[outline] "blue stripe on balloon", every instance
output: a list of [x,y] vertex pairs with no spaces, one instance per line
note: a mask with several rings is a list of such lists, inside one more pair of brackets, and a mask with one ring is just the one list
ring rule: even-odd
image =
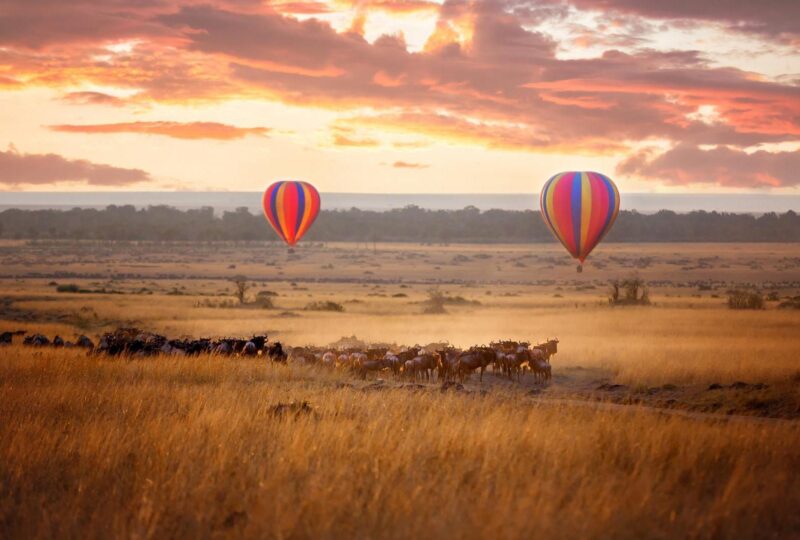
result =
[[298,203],[296,219],[295,230],[295,236],[300,228],[306,209],[305,191],[301,183],[295,181],[294,186],[297,191],[297,197]]
[[279,181],[271,196],[270,205],[272,213],[277,226],[284,240],[286,240],[286,235],[282,227],[281,222],[278,217],[277,208],[277,197],[281,187],[284,181]]
[[580,242],[581,236],[582,198],[582,177],[580,172],[576,172],[573,176],[571,190],[571,207],[574,242],[576,254],[581,254],[581,249]]
[[616,204],[615,197],[615,191],[612,185],[610,180],[605,176],[601,175],[604,184],[608,192],[608,201],[609,201],[606,219],[603,227],[603,231],[600,236],[600,238],[606,234],[606,230],[609,226],[611,222]]

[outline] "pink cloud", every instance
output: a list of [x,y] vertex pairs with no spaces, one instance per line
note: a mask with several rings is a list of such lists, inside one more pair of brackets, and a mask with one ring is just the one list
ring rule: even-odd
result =
[[87,160],[77,159],[69,159],[56,154],[22,154],[12,148],[7,151],[0,151],[0,184],[13,186],[29,184],[48,184],[67,181],[77,181],[98,186],[123,186],[147,181],[151,179],[150,175],[143,170],[115,167],[110,165],[93,163]]
[[704,150],[688,144],[679,145],[659,155],[644,152],[633,155],[619,165],[617,172],[624,174],[632,174],[673,185],[714,184],[729,187],[790,187],[800,185],[800,151],[790,152],[776,152],[758,151],[750,153],[725,147]]

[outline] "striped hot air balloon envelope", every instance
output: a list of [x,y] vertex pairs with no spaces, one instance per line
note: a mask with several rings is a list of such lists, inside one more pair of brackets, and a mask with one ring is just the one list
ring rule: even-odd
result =
[[603,174],[593,172],[571,171],[556,174],[545,183],[540,195],[540,206],[543,219],[554,235],[564,246],[572,256],[582,263],[595,247],[611,229],[619,212],[620,200],[619,192],[613,181]]
[[263,196],[263,209],[267,219],[280,238],[290,246],[294,246],[310,228],[319,213],[320,207],[320,197],[318,192],[310,183],[299,181],[279,181],[268,187]]

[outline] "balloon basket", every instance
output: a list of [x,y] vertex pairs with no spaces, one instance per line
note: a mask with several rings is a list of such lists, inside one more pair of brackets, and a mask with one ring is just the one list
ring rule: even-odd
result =
[[582,273],[583,269],[583,268],[582,264],[579,263],[576,268],[576,272],[578,273]]

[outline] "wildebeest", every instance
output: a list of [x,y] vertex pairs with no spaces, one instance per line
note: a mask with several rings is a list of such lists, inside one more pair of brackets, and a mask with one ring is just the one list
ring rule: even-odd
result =
[[41,334],[34,334],[25,337],[22,344],[37,347],[46,346],[50,344],[50,340],[45,336]]
[[493,349],[486,347],[473,347],[468,350],[459,354],[457,358],[456,373],[462,383],[467,376],[477,369],[480,369],[480,375],[479,379],[482,383],[482,376],[487,367],[494,362],[496,355]]
[[84,335],[81,335],[77,337],[76,346],[90,350],[94,349],[95,345],[91,339]]
[[3,332],[0,336],[0,345],[8,345],[12,344],[13,340],[13,333],[11,332]]
[[551,370],[550,365],[546,358],[546,353],[537,347],[532,349],[529,353],[530,359],[530,366],[536,382],[544,382],[550,380],[551,374]]
[[273,342],[275,343],[267,344],[263,349],[264,354],[272,361],[279,363],[287,363],[287,354],[285,353],[281,343],[279,342]]

